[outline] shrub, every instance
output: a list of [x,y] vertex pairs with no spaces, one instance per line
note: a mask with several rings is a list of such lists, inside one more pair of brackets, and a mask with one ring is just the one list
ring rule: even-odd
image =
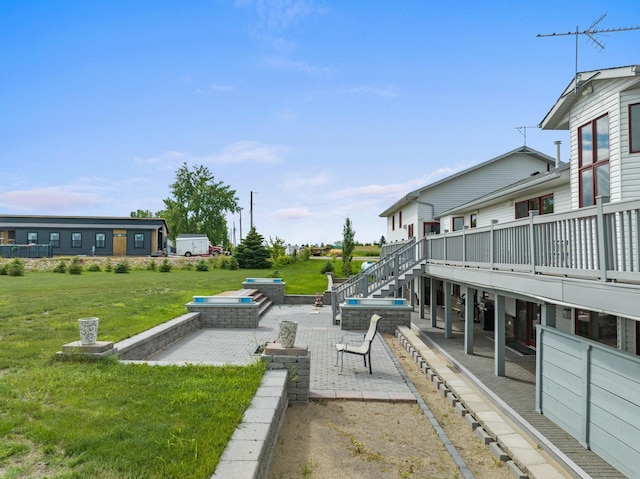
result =
[[153,258],[152,261],[151,259],[147,265],[147,270],[151,271],[155,271],[157,267],[156,262]]
[[25,272],[25,268],[24,261],[18,258],[14,258],[8,265],[7,270],[7,276],[24,276]]
[[83,267],[78,257],[74,257],[68,269],[69,273],[74,275],[78,275],[82,273]]
[[131,269],[129,263],[125,261],[120,261],[122,262],[117,263],[114,269],[113,268],[114,273],[119,274],[129,273]]
[[334,272],[334,266],[331,260],[327,260],[323,266],[320,272],[323,274],[325,274],[329,272]]
[[227,257],[221,257],[223,258],[219,258],[217,262],[217,267],[221,269],[230,269],[230,264],[231,260]]
[[7,269],[8,271],[8,263],[4,263],[0,265],[0,275],[6,275],[8,274]]
[[53,272],[56,273],[65,273],[67,269],[66,264],[64,261],[61,261],[54,267]]
[[104,268],[104,271],[107,272],[111,272],[113,269],[113,267],[111,263],[109,262],[108,261]]
[[168,259],[165,258],[159,267],[159,271],[162,272],[170,272],[172,267],[172,266]]
[[238,270],[239,268],[239,264],[237,258],[234,256],[232,256],[229,262],[229,269],[232,270]]
[[94,272],[100,272],[101,270],[101,268],[99,264],[97,263],[92,263],[87,267],[87,271]]
[[299,259],[302,261],[308,261],[311,255],[311,251],[310,247],[306,246],[307,247],[302,248],[299,253]]
[[205,261],[206,260],[201,260],[197,263],[196,267],[196,271],[208,271],[209,269],[209,267]]

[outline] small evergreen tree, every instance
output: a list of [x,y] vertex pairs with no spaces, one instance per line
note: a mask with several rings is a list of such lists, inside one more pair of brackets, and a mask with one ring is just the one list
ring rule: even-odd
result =
[[266,245],[263,237],[256,230],[253,226],[250,231],[240,244],[236,248],[233,257],[237,260],[239,268],[244,269],[266,269],[270,268],[270,264],[268,260],[270,256],[270,252]]
[[343,264],[342,271],[343,275],[347,277],[352,274],[352,265],[351,267],[352,256],[355,246],[354,240],[355,232],[352,227],[351,219],[347,217],[344,224],[343,233],[342,252]]

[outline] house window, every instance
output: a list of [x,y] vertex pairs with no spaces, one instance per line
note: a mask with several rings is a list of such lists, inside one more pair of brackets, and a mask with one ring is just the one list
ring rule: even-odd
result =
[[71,238],[71,247],[74,248],[80,248],[82,245],[82,234],[78,232],[74,233],[72,233]]
[[391,219],[392,219],[392,231],[395,231],[395,215],[393,215]]
[[432,234],[439,234],[440,232],[440,224],[437,222],[424,222],[423,225],[423,236],[426,236]]
[[399,228],[402,228],[402,211],[400,211],[399,214]]
[[38,240],[38,233],[36,232],[28,232],[27,235],[27,240],[28,244],[37,244]]
[[515,205],[515,220],[529,216],[529,211],[538,211],[538,214],[550,214],[554,212],[554,199],[553,194],[543,196],[518,202]]
[[629,105],[629,147],[631,153],[636,153],[640,152],[640,103],[637,104]]
[[580,203],[580,207],[595,206],[597,196],[609,196],[609,122],[607,114],[579,128],[578,135]]
[[106,234],[104,233],[96,233],[95,238],[95,244],[96,248],[105,248],[106,246]]
[[138,249],[139,248],[144,248],[144,234],[138,233],[134,235],[134,248]]
[[464,217],[453,217],[452,220],[452,231],[456,231],[461,230],[464,228]]
[[56,232],[51,232],[49,235],[49,243],[50,243],[52,247],[56,247],[56,248],[60,247],[60,233]]
[[411,224],[407,226],[408,236],[409,239],[414,237],[414,226],[415,225]]
[[474,228],[477,227],[477,219],[478,215],[474,213],[470,215],[470,228]]
[[617,347],[617,318],[613,315],[580,309],[575,309],[575,334],[615,348]]

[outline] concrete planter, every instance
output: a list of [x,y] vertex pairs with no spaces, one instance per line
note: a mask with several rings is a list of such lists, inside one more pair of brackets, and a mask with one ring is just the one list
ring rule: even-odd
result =
[[297,322],[293,321],[288,321],[284,320],[279,322],[280,327],[279,332],[278,341],[283,348],[291,348],[294,346],[297,330]]
[[99,318],[82,318],[78,320],[80,335],[80,341],[81,345],[90,345],[95,344],[97,340],[98,326]]

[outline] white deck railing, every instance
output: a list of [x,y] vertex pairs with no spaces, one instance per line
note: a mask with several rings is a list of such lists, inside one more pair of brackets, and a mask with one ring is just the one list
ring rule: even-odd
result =
[[598,198],[598,205],[565,213],[542,215],[532,214],[527,218],[489,226],[444,233],[384,246],[378,263],[354,276],[334,291],[333,303],[334,315],[339,314],[339,303],[347,297],[367,297],[393,281],[400,288],[405,273],[420,263],[514,271],[535,274],[549,274],[575,278],[587,278],[601,281],[640,282],[640,200],[607,204],[607,198]]

